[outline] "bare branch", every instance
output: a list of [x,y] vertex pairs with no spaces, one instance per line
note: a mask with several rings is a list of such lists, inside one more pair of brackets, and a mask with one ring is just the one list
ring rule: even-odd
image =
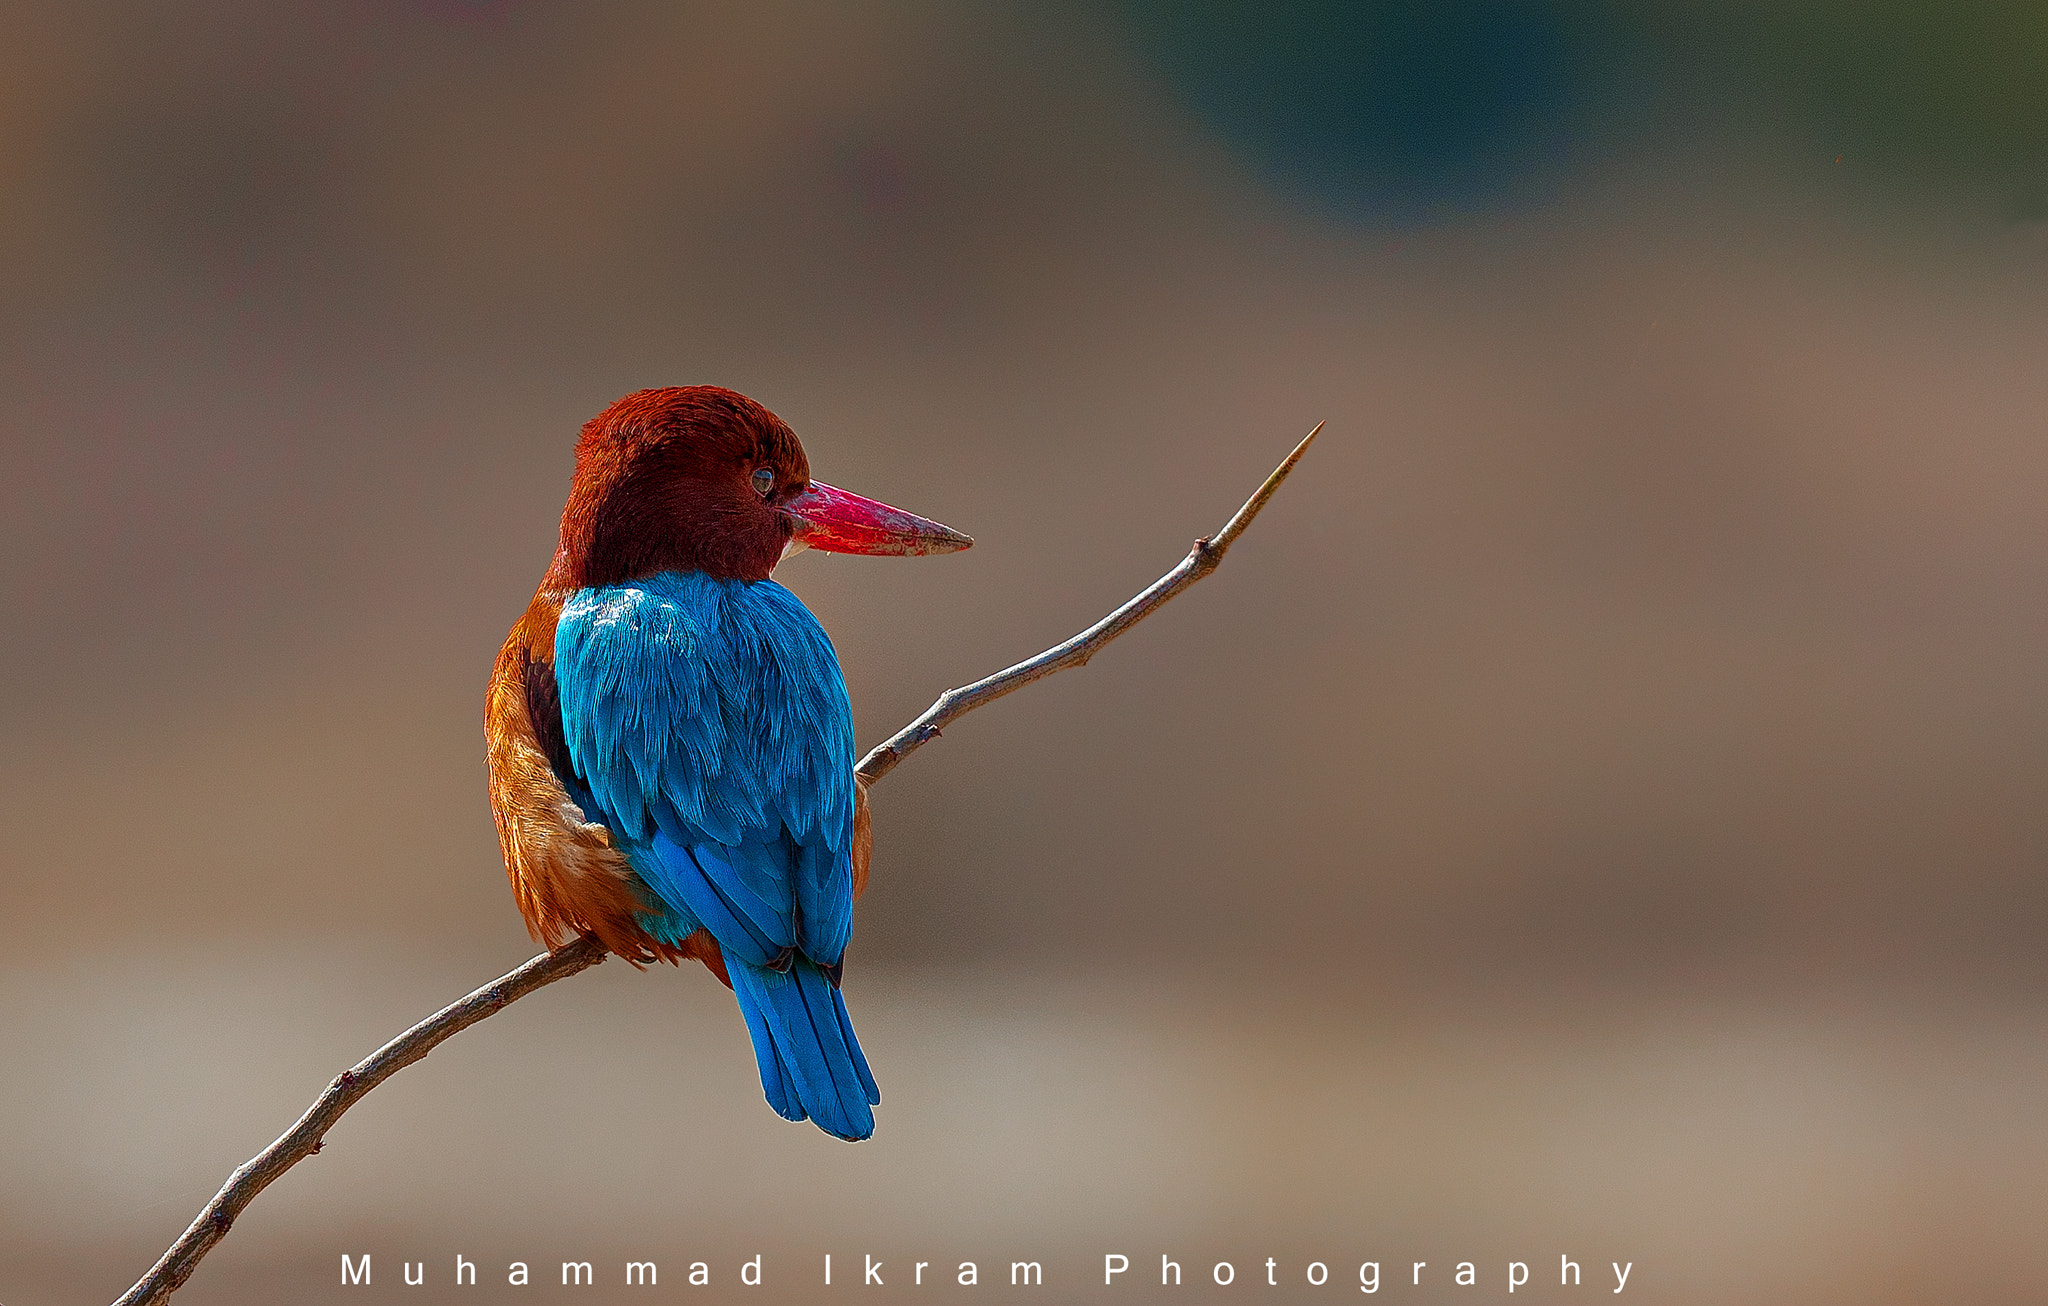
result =
[[858,763],[857,774],[870,785],[884,776],[912,752],[935,737],[960,716],[1053,673],[1087,663],[1100,649],[1218,567],[1225,553],[1287,478],[1323,426],[1319,422],[1216,535],[1198,539],[1185,559],[1157,581],[1088,629],[1033,657],[969,685],[947,690],[921,716],[871,751]]
[[[164,1301],[182,1285],[256,1195],[298,1161],[319,1151],[325,1133],[364,1095],[402,1068],[416,1062],[444,1040],[537,989],[603,962],[608,954],[594,936],[585,936],[555,951],[541,955],[424,1020],[336,1078],[292,1128],[236,1171],[159,1261],[114,1306],[143,1306]],[[1225,552],[1268,501],[1323,427],[1320,422],[1215,536],[1197,540],[1188,557],[1159,580],[1090,628],[1041,654],[973,684],[947,691],[928,711],[864,757],[856,771],[870,786],[961,715],[1056,671],[1084,664],[1102,647],[1218,566]]]
[[137,1306],[165,1301],[190,1275],[201,1258],[226,1234],[236,1217],[263,1188],[297,1162],[319,1150],[325,1132],[361,1097],[402,1068],[419,1060],[442,1041],[536,989],[603,962],[608,952],[593,936],[585,936],[556,951],[542,954],[421,1022],[336,1078],[291,1129],[238,1169],[159,1262],[118,1301],[115,1306]]

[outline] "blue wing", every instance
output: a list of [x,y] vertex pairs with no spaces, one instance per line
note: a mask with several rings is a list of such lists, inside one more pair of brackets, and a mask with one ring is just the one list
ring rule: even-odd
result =
[[593,808],[665,908],[646,924],[676,941],[702,926],[718,941],[752,1035],[768,1098],[785,1117],[812,1117],[835,1135],[864,1138],[872,1129],[873,1083],[832,978],[850,934],[853,736],[846,690],[829,638],[796,597],[775,583],[718,580],[699,573],[664,573],[644,580],[579,591],[565,603],[556,631],[555,668],[569,757]]

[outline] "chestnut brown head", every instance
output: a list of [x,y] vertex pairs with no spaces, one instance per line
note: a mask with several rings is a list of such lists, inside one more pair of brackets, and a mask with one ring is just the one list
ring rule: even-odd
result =
[[729,389],[698,386],[641,390],[621,398],[585,425],[577,446],[575,473],[562,521],[560,562],[572,587],[612,584],[669,570],[700,571],[725,579],[765,580],[792,543],[829,551],[903,554],[953,551],[972,544],[968,537],[939,524],[812,481],[803,447],[792,430],[764,406]]

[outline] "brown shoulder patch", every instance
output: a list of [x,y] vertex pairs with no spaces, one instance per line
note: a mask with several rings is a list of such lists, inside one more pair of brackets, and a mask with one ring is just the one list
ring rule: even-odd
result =
[[[551,723],[555,751],[567,766],[558,708],[536,713],[535,704],[557,701],[551,662],[537,651],[550,646],[561,601],[542,591],[502,646],[487,689],[485,731],[490,797],[508,877],[531,936],[552,949],[585,932],[597,936],[610,951],[635,964],[702,954],[652,938],[635,919],[645,906],[639,879],[602,824],[591,822],[569,796],[558,774],[540,723]],[[536,635],[545,631],[546,645]]]

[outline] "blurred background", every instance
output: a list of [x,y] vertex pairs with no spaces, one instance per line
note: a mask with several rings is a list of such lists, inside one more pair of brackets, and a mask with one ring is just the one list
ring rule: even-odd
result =
[[[969,530],[975,550],[931,561],[800,556],[781,571],[836,639],[866,748],[955,686],[1075,632],[1175,563],[1319,419],[1320,444],[1219,572],[1092,662],[966,719],[877,788],[875,885],[859,910],[847,993],[885,1094],[875,1140],[849,1148],[767,1110],[737,1010],[707,974],[603,965],[468,1031],[373,1094],[251,1209],[176,1300],[220,1303],[447,1298],[458,1252],[492,1284],[523,1259],[552,1299],[560,1260],[593,1260],[610,1301],[626,1258],[657,1260],[668,1293],[703,1259],[725,1300],[746,1257],[766,1257],[762,1301],[818,1300],[825,1252],[842,1295],[897,1296],[917,1259],[948,1270],[923,1296],[1002,1295],[1009,1261],[1040,1260],[1055,1297],[1093,1295],[1104,1253],[1131,1256],[1124,1298],[1334,1300],[1373,1259],[1403,1300],[1501,1298],[1514,1260],[1542,1300],[1606,1299],[1621,1261],[1630,1298],[1715,1304],[2040,1300],[2048,1267],[2048,677],[2048,9],[2021,2],[1626,5],[1583,0],[1217,4],[128,3],[23,3],[0,15],[0,788],[14,814],[0,869],[0,1302],[109,1301],[143,1272],[227,1176],[384,1038],[533,954],[503,877],[484,791],[479,719],[491,658],[549,559],[578,424],[629,389],[711,381],[757,396],[801,432],[820,477]],[[374,1254],[373,1288],[338,1287],[340,1253]],[[1161,1254],[1188,1267],[1180,1294],[1146,1286]],[[885,1261],[887,1292],[851,1287],[862,1255]]]

